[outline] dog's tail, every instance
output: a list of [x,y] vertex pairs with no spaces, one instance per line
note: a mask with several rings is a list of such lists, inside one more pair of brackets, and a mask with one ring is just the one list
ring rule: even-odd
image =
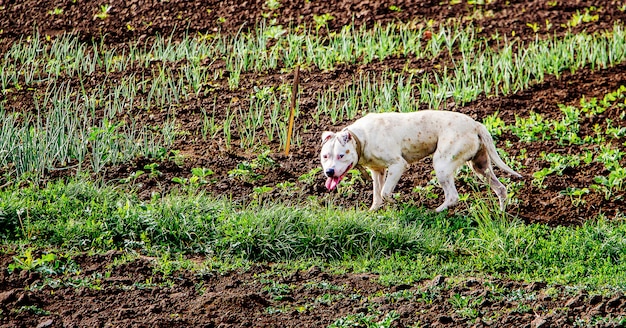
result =
[[494,145],[493,139],[486,127],[482,124],[478,123],[478,134],[484,146],[487,151],[489,157],[494,164],[501,169],[513,176],[520,178],[522,177],[521,175],[512,169],[500,158]]

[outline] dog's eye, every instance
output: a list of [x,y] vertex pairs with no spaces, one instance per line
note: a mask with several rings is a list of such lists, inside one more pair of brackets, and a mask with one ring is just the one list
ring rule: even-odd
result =
[[342,159],[344,156],[344,154],[340,154],[339,156],[338,154],[338,159]]
[[326,154],[324,154],[323,157],[324,159],[328,159],[329,156]]

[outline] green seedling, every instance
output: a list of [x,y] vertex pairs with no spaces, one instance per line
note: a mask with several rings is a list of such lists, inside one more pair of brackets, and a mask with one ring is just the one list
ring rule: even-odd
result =
[[276,165],[276,161],[268,155],[270,155],[270,150],[266,150],[255,157],[257,158],[253,160],[253,165],[262,169],[268,169],[273,167]]
[[254,88],[254,93],[250,97],[261,101],[269,101],[274,93],[274,88],[269,86],[267,86],[260,88],[256,86]]
[[268,307],[265,311],[269,314],[286,313],[294,313],[295,310],[298,313],[306,313],[312,309],[313,305],[309,304],[305,304],[296,306],[292,306],[287,304],[285,304],[278,307],[274,307],[272,306]]
[[596,8],[592,6],[593,7],[585,8],[583,13],[581,14],[579,10],[575,12],[565,26],[564,24],[563,27],[575,27],[581,24],[586,23],[598,21],[600,15],[596,14],[592,14],[592,12],[596,11]]
[[127,184],[136,181],[136,179],[143,175],[146,172],[142,170],[137,170],[129,175],[129,176],[120,180],[120,183],[125,184]]
[[172,260],[169,254],[165,253],[164,255],[156,258],[153,269],[153,273],[162,275],[162,277],[168,277],[175,273],[178,270],[182,269],[182,264],[181,260]]
[[390,311],[392,312],[387,313],[384,318],[380,321],[376,321],[376,315],[367,315],[363,313],[351,314],[344,317],[338,319],[328,326],[328,328],[338,328],[361,327],[368,327],[387,328],[392,327],[393,322],[400,318],[399,314],[394,311]]
[[622,158],[626,153],[618,148],[614,148],[609,145],[601,145],[600,148],[599,154],[596,156],[595,161],[603,164],[608,170],[612,170],[614,168],[619,167],[619,163]]
[[348,173],[350,177],[349,179],[342,179],[342,180],[337,188],[338,192],[346,196],[351,195],[358,192],[357,185],[363,185],[364,181],[359,170],[355,169],[350,169]]
[[331,290],[329,291],[343,291],[347,288],[344,286],[336,285],[329,282],[325,280],[323,280],[318,282],[316,281],[306,282],[303,286],[307,289]]
[[327,27],[328,22],[334,19],[334,18],[335,17],[328,13],[325,13],[321,15],[314,15],[313,18],[315,25],[316,30],[318,30],[323,27]]
[[318,304],[322,304],[328,306],[332,305],[333,302],[346,298],[347,296],[343,294],[335,294],[325,293],[321,295],[317,297],[316,297],[314,302]]
[[101,19],[99,20],[104,20],[108,18],[109,17],[109,13],[112,7],[111,5],[107,4],[103,5],[102,5],[99,7],[100,11],[94,15],[94,18]]
[[609,119],[606,120],[607,124],[607,127],[605,133],[608,136],[614,139],[618,139],[623,138],[626,134],[626,127],[619,126],[617,127],[613,127],[612,125],[612,121]]
[[577,206],[585,204],[587,202],[582,197],[588,194],[589,194],[590,190],[587,188],[585,188],[567,187],[566,190],[561,191],[560,193],[564,195],[569,196],[571,201],[574,206]]
[[400,301],[410,301],[414,299],[415,298],[415,294],[413,291],[409,290],[403,290],[401,291],[393,292],[393,293],[386,295],[386,299],[390,300],[392,304],[393,303]]
[[543,182],[547,176],[554,174],[561,176],[566,168],[571,167],[577,167],[580,165],[581,157],[574,155],[563,155],[555,153],[548,153],[542,152],[540,156],[541,159],[549,162],[550,166],[539,171],[533,173],[533,184],[540,188],[543,188]]
[[422,199],[438,199],[438,195],[435,191],[438,184],[438,183],[435,177],[429,180],[429,182],[424,186],[415,186],[412,191],[415,193],[417,193],[421,200]]
[[264,4],[270,10],[275,10],[280,8],[281,6],[281,4],[279,0],[266,0]]
[[238,163],[237,167],[229,171],[228,172],[229,177],[235,178],[245,182],[253,183],[263,178],[264,176],[255,172],[255,168],[249,162]]
[[208,140],[209,138],[214,139],[216,138],[219,132],[223,128],[216,122],[215,115],[215,104],[214,106],[214,110],[211,116],[209,117],[203,108],[203,122],[202,129],[201,133],[202,133],[203,140]]
[[215,181],[207,178],[214,174],[214,171],[206,168],[192,168],[191,172],[192,176],[189,178],[172,177],[172,181],[188,187],[192,189],[196,189],[201,186]]
[[44,279],[32,284],[32,285],[28,287],[32,290],[42,290],[47,287],[54,289],[65,287],[76,288],[87,288],[91,290],[102,290],[102,284],[103,278],[110,278],[110,273],[104,275],[96,271],[89,276],[80,277],[82,276],[75,276],[63,277],[59,279],[55,279],[48,277],[44,277]]
[[20,255],[13,258],[14,262],[8,265],[8,269],[10,273],[16,270],[20,270],[33,271],[37,268],[55,261],[56,259],[56,255],[52,253],[42,255],[42,257],[38,259],[34,258],[32,253],[33,249],[28,248]]
[[511,309],[511,313],[518,313],[520,314],[531,313],[533,310],[532,306],[528,304],[523,303],[519,303],[516,308]]
[[600,100],[594,97],[588,99],[583,96],[580,101],[581,112],[585,113],[587,117],[592,117],[602,113],[612,106],[616,105],[620,107],[624,107],[624,100],[626,97],[626,86],[622,85],[620,88],[612,92],[608,93]]
[[187,185],[189,183],[189,179],[188,178],[174,177],[172,178],[172,182],[174,182],[183,185]]
[[483,297],[475,297],[463,296],[459,294],[454,294],[448,301],[458,314],[464,318],[473,320],[477,318],[480,314],[478,307],[483,300]]
[[612,197],[614,192],[624,190],[624,187],[626,179],[626,168],[619,166],[615,166],[608,176],[598,176],[594,177],[594,181],[597,184],[592,184],[591,188],[595,190],[602,191],[605,195],[605,199],[608,200]]
[[272,39],[278,39],[282,36],[289,32],[280,25],[273,25],[266,28],[263,35],[267,38]]
[[14,262],[8,265],[8,269],[9,273],[13,273],[16,270],[34,271],[39,272],[45,275],[76,273],[80,272],[80,268],[71,259],[60,256],[54,253],[47,253],[43,254],[38,258],[33,257],[33,248],[27,248],[22,254],[13,257]]
[[158,169],[159,164],[157,163],[152,163],[144,165],[144,170],[146,170],[151,178],[154,178],[162,175],[163,173],[160,171]]
[[263,199],[265,195],[271,193],[274,189],[274,188],[267,186],[262,186],[258,187],[254,187],[253,190],[253,198],[257,205],[259,205],[259,206],[263,204]]
[[514,289],[516,290],[512,290],[507,293],[506,298],[509,301],[533,301],[537,299],[537,293],[533,291],[527,291],[523,289]]
[[64,10],[61,8],[55,8],[52,10],[48,11],[49,16],[50,15],[59,16],[63,14]]
[[441,288],[437,287],[429,287],[422,290],[420,291],[415,294],[415,299],[419,302],[427,304],[432,304],[437,298],[441,296]]
[[520,138],[520,141],[527,142],[532,142],[544,140],[549,140],[552,131],[552,127],[549,121],[545,120],[542,115],[532,112],[528,118],[516,117],[515,125],[510,127],[511,132]]
[[296,185],[296,183],[288,181],[283,181],[285,182],[277,183],[276,186],[276,190],[277,188],[281,195],[293,195],[293,194],[298,192],[300,190],[299,189]]
[[214,172],[214,171],[210,169],[202,167],[203,168],[192,168],[191,173],[192,173],[192,177],[190,180],[191,183],[205,184],[210,182],[207,178],[215,173]]
[[280,301],[284,300],[291,295],[292,291],[292,287],[286,284],[278,283],[274,281],[270,281],[269,285],[264,286],[262,289],[265,292],[269,293],[275,301]]
[[170,156],[168,156],[168,160],[174,162],[177,166],[182,167],[184,163],[185,157],[181,152],[180,150],[170,150]]
[[526,23],[526,26],[532,29],[533,32],[536,33],[540,30],[540,27],[538,23]]
[[553,131],[553,135],[559,145],[565,146],[582,144],[585,141],[577,134],[578,130],[578,124],[575,124],[575,126],[568,125],[567,123],[556,121],[552,123]]
[[559,290],[556,288],[552,286],[547,288],[543,291],[544,293],[544,294],[550,297],[554,298],[558,297],[559,294]]
[[497,112],[493,114],[488,116],[483,120],[483,124],[485,125],[492,136],[496,136],[497,137],[501,136],[504,131],[506,131],[506,123],[499,117]]
[[135,282],[133,285],[133,287],[140,290],[151,289],[159,287],[159,284],[154,282],[153,281],[153,277],[149,277],[143,282]]
[[35,315],[43,316],[47,316],[51,314],[51,312],[41,308],[36,305],[28,305],[26,306],[22,306],[16,309],[12,309],[11,312],[16,314],[20,314],[26,312]]
[[228,172],[229,176],[239,179],[245,182],[253,183],[263,178],[265,176],[259,172],[261,172],[270,168],[276,165],[275,160],[269,156],[270,151],[266,150],[257,156],[256,158],[249,162],[245,161],[238,164],[236,168]]

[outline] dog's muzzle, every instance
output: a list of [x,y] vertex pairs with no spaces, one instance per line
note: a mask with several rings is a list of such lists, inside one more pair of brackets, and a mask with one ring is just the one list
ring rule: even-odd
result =
[[328,169],[324,172],[327,177],[327,181],[326,181],[325,185],[328,190],[332,190],[336,188],[339,183],[353,166],[351,163],[347,168],[344,173],[343,173],[339,176],[335,176],[335,170],[331,168]]

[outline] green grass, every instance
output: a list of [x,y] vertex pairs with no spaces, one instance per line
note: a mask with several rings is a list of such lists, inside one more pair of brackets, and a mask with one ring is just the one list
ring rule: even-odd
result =
[[[372,213],[357,209],[343,209],[331,207],[273,205],[269,206],[236,207],[224,200],[217,200],[199,193],[171,195],[142,202],[135,195],[112,188],[79,181],[52,183],[43,188],[9,188],[0,192],[0,234],[5,245],[18,245],[23,249],[57,250],[54,254],[72,251],[104,251],[116,249],[155,255],[163,259],[163,271],[171,272],[172,268],[183,267],[181,255],[201,254],[217,263],[241,262],[276,262],[309,265],[314,263],[340,270],[378,272],[385,283],[412,282],[439,274],[450,276],[498,276],[522,280],[587,286],[625,288],[626,273],[626,224],[623,219],[608,221],[602,219],[590,220],[581,226],[552,228],[541,224],[525,224],[518,220],[498,213],[493,207],[479,200],[472,204],[467,213],[450,217],[408,205],[398,209]],[[33,258],[24,250],[12,266],[25,269],[51,266],[64,256]]]

